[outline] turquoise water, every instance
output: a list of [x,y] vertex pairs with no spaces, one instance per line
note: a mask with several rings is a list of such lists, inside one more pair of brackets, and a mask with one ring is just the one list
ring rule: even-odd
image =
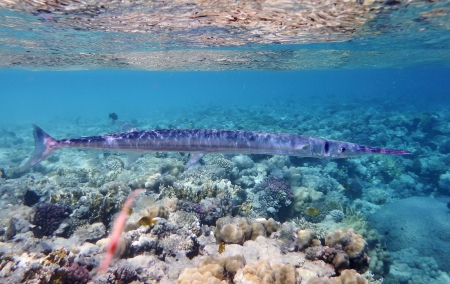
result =
[[428,66],[419,68],[339,70],[291,71],[276,72],[272,71],[177,72],[98,70],[94,71],[52,72],[48,71],[34,72],[18,70],[2,70],[0,78],[4,109],[0,115],[2,123],[6,126],[17,121],[38,123],[52,118],[77,119],[75,118],[106,120],[108,112],[117,112],[124,118],[130,119],[139,117],[155,116],[155,112],[170,108],[181,108],[187,116],[206,106],[229,107],[270,104],[276,102],[292,101],[300,105],[315,107],[326,106],[337,108],[342,104],[357,102],[376,107],[378,101],[388,101],[393,104],[392,108],[399,107],[403,109],[444,109],[448,105],[449,69]]
[[[348,267],[356,270],[372,283],[450,283],[448,259],[450,243],[450,79],[450,1],[351,1],[334,4],[326,2],[221,2],[91,2],[0,2],[0,228],[0,283],[72,283],[76,270],[82,275],[78,283],[181,283],[184,268],[198,267],[205,256],[222,257],[243,253],[247,267],[255,264],[252,248],[264,249],[266,241],[278,251],[258,252],[261,259],[270,255],[271,266],[281,262],[296,268],[297,283],[315,283],[311,277],[323,275],[322,281],[345,274],[324,256],[315,261],[328,263],[316,267],[309,257],[315,247],[311,241],[302,248],[298,230],[311,229],[317,244],[332,246],[324,236],[337,230],[354,229],[366,242],[362,252],[353,256],[342,240],[335,250],[351,255]],[[190,156],[185,153],[146,153],[129,166],[125,166],[126,152],[62,148],[30,169],[21,168],[34,150],[32,123],[38,125],[56,139],[101,135],[136,129],[224,129],[296,134],[350,142],[375,147],[408,150],[411,156],[370,155],[340,160],[262,155],[206,155],[192,167],[185,168]],[[105,242],[128,194],[139,187],[146,191],[137,197],[124,234],[124,249],[105,273],[97,272],[103,258]],[[247,246],[238,241],[230,241],[215,231],[225,224],[216,221],[227,216],[246,218],[264,229],[266,239],[257,244],[247,239]],[[271,218],[284,225],[270,237],[268,225],[256,218]],[[157,217],[158,225],[132,227],[140,217]],[[241,283],[243,274],[227,271],[223,277],[230,283]],[[172,206],[167,197],[178,197],[176,211]],[[223,240],[226,253],[221,254],[217,247]],[[62,254],[61,262],[52,261],[54,254]],[[157,215],[151,215],[156,205],[163,207]],[[119,116],[116,122],[110,118],[111,112]]]

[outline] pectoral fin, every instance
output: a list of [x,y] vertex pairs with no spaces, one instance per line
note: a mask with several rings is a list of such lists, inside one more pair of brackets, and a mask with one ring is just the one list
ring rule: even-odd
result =
[[125,167],[128,167],[138,159],[143,153],[137,152],[127,152],[127,159],[125,163]]
[[186,169],[200,161],[201,159],[204,155],[204,153],[192,153],[188,162],[186,163],[185,168]]

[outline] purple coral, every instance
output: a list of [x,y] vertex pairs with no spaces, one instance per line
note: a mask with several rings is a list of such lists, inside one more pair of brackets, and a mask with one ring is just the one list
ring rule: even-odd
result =
[[200,203],[195,203],[187,201],[182,200],[177,203],[178,210],[195,213],[198,217],[202,224],[214,225],[216,220],[221,217],[225,216],[232,213],[234,207],[233,206],[231,198],[224,195],[220,194],[213,198],[206,198],[200,201]]
[[280,191],[285,193],[287,198],[292,198],[293,196],[293,191],[291,187],[287,181],[282,178],[280,178],[273,176],[269,176],[262,182],[258,185],[259,190],[260,189],[264,189],[269,190],[273,192],[280,192]]
[[137,280],[137,274],[133,268],[129,266],[125,265],[123,265],[119,267],[114,271],[114,275],[117,283],[129,283],[135,280]]
[[65,217],[65,208],[51,203],[47,203],[39,205],[35,209],[34,224],[40,227],[40,233],[47,236],[52,235],[58,228],[61,223]]
[[89,272],[85,266],[82,266],[77,263],[72,263],[72,264],[67,270],[67,272],[63,283],[66,284],[83,284],[89,282],[91,279]]
[[200,204],[191,202],[189,201],[180,200],[177,204],[177,207],[179,211],[183,211],[195,213],[197,215],[200,220],[202,220],[205,218],[206,214],[205,210]]

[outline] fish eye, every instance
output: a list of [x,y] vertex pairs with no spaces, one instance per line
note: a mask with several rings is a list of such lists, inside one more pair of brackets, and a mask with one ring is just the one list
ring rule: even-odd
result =
[[343,154],[346,150],[346,147],[341,147],[340,150]]

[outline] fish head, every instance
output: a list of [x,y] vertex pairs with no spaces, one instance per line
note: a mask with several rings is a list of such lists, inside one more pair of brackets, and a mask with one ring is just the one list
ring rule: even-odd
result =
[[323,157],[334,158],[344,158],[361,156],[373,154],[406,155],[410,154],[410,152],[403,150],[399,150],[382,148],[370,147],[354,143],[340,141],[326,140],[323,145],[322,154],[323,152]]

